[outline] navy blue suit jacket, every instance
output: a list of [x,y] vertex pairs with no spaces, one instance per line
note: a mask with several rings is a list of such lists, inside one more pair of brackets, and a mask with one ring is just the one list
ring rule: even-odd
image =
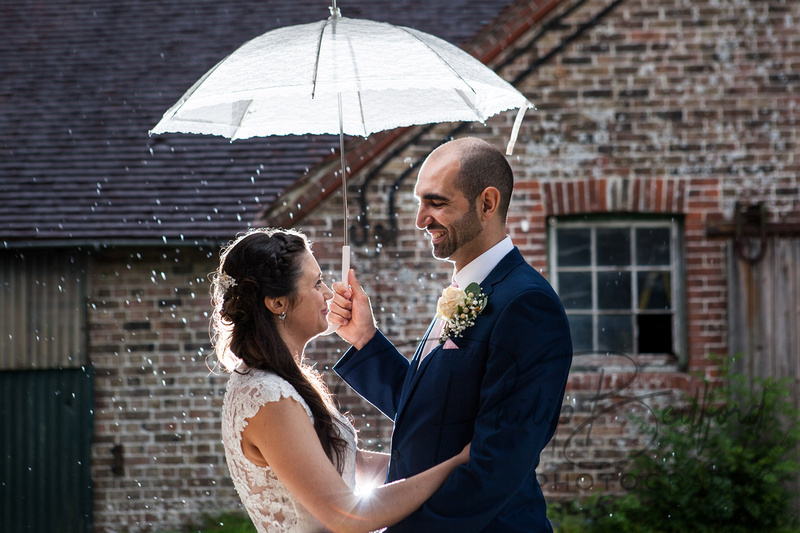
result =
[[436,493],[418,511],[388,530],[392,532],[548,532],[553,531],[546,517],[545,502],[535,472],[541,452],[556,430],[572,356],[572,347],[568,322],[560,301],[548,282],[525,261],[517,248],[508,253],[480,285],[489,300],[473,326],[454,339],[457,350],[438,345],[418,366],[420,347],[410,363],[379,331],[361,350],[349,349],[333,369],[357,392],[394,422],[388,481],[409,477],[457,454],[471,441],[470,463],[458,467]]

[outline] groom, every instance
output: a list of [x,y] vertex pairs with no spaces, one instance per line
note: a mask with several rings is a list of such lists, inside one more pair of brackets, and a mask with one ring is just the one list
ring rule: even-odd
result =
[[330,321],[341,325],[338,334],[353,346],[333,368],[356,391],[395,422],[387,482],[414,475],[456,454],[471,441],[470,463],[460,466],[420,509],[388,531],[392,532],[550,532],[545,503],[535,472],[541,452],[556,430],[572,356],[569,326],[561,302],[547,281],[527,263],[507,235],[506,218],[513,187],[513,173],[503,153],[478,138],[461,138],[434,149],[421,168],[415,190],[419,203],[416,225],[430,236],[434,257],[454,263],[454,283],[462,289],[476,282],[488,301],[472,323],[450,321],[450,329],[463,329],[460,336],[442,329],[444,319],[435,319],[410,362],[375,327],[369,300],[351,271],[349,287],[335,282]]

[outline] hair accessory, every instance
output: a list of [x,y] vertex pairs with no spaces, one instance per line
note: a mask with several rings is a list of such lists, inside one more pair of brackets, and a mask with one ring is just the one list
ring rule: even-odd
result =
[[217,281],[220,287],[225,291],[229,290],[232,287],[236,286],[237,284],[236,280],[225,272],[223,272],[218,276]]
[[286,316],[286,312],[284,311],[279,315],[279,319],[281,320],[285,320]]

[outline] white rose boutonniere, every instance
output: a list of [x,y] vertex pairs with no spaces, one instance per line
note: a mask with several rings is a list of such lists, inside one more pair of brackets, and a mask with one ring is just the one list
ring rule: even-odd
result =
[[446,321],[439,340],[440,344],[445,342],[450,336],[460,337],[465,329],[474,325],[476,319],[486,306],[488,298],[481,290],[480,286],[476,283],[471,283],[463,290],[457,287],[448,287],[444,289],[437,303],[437,317]]

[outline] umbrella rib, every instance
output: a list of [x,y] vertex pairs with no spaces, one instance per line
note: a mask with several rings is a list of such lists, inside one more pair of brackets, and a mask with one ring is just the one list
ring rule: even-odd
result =
[[486,118],[480,114],[473,104],[469,100],[464,92],[460,89],[455,89],[456,93],[460,96],[467,106],[470,108],[477,118],[480,123],[485,124]]
[[369,136],[368,135],[364,113],[363,105],[361,95],[361,91],[357,91],[358,98],[359,108],[361,116],[361,120],[365,138]]
[[311,98],[313,99],[315,95],[317,78],[321,49],[322,40],[324,35],[325,30],[331,20],[329,19],[324,22],[320,31],[318,40],[316,57],[313,75],[312,86],[312,91]]
[[233,131],[233,135],[231,137],[231,142],[237,138],[237,134],[242,125],[244,119],[249,109],[253,102],[252,98],[247,104],[242,112],[236,125]]

